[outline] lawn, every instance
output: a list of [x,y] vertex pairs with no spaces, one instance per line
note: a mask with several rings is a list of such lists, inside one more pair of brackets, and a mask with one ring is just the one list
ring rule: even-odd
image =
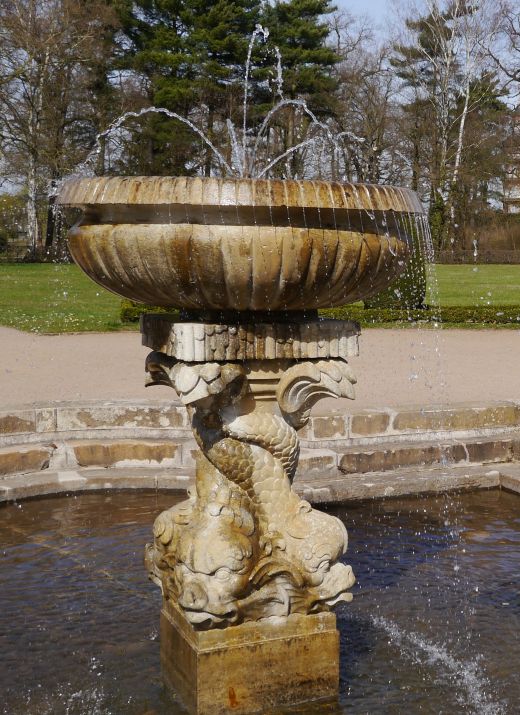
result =
[[0,325],[15,327],[28,332],[50,333],[121,330],[122,326],[119,318],[120,298],[98,286],[89,279],[74,265],[52,264],[0,264]]
[[[0,264],[0,325],[15,327],[22,330],[43,333],[80,332],[87,331],[111,331],[125,329],[138,329],[136,324],[122,326],[119,317],[120,299],[92,282],[74,265],[35,264]],[[430,284],[430,302],[435,302],[433,298],[437,292],[441,305],[470,306],[489,305],[493,306],[520,305],[520,265],[441,266],[433,269]]]
[[440,265],[432,268],[432,278],[429,282],[429,303],[435,303],[434,296],[437,288],[441,306],[502,306],[511,305],[520,306],[520,265]]

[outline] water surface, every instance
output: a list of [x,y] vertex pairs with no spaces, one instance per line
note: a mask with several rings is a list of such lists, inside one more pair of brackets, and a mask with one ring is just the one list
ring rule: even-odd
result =
[[[347,559],[358,577],[354,602],[338,609],[338,625],[341,636],[341,690],[339,706],[307,708],[306,713],[363,714],[440,713],[510,714],[520,712],[520,589],[520,497],[496,490],[458,496],[380,501],[330,509],[345,521],[351,539]],[[177,500],[170,493],[126,492],[35,500],[0,507],[0,711],[8,715],[179,715],[185,711],[163,690],[160,677],[158,627],[160,596],[158,588],[146,580],[143,562],[143,545],[149,539],[154,516]]]

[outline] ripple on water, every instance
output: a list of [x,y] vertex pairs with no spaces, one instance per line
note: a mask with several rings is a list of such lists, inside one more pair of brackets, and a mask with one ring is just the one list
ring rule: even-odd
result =
[[[301,713],[410,713],[499,715],[519,712],[520,686],[516,673],[520,659],[520,521],[518,496],[492,491],[454,497],[394,500],[331,509],[347,524],[351,543],[346,557],[358,577],[353,604],[341,606],[337,615],[341,638],[341,694],[339,706],[286,710]],[[150,539],[152,519],[176,500],[171,494],[139,493],[98,494],[37,500],[0,508],[0,688],[4,715],[107,715],[180,714],[185,712],[161,687],[158,632],[159,590],[146,580],[142,557],[144,543]]]

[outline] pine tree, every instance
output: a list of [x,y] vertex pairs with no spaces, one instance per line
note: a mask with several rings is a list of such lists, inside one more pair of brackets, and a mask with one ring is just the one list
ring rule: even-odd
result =
[[[120,66],[130,69],[147,82],[147,104],[163,107],[193,120],[212,140],[223,127],[226,117],[235,115],[239,101],[249,40],[259,17],[261,0],[216,0],[139,0],[133,3],[125,2],[119,10],[124,32],[120,45],[121,51]],[[203,170],[206,175],[211,173],[214,162],[212,155],[188,127],[180,122],[157,115],[153,115],[146,120],[143,137],[132,159],[135,170],[158,174],[187,173]]]
[[[337,82],[332,71],[340,58],[327,41],[329,34],[329,27],[324,18],[336,9],[328,0],[277,0],[272,4],[264,5],[263,22],[270,32],[270,41],[280,50],[283,72],[283,96],[288,99],[303,99],[312,111],[322,118],[333,115]],[[278,116],[278,133],[281,137],[281,149],[287,150],[296,145],[306,133],[306,128],[309,122],[306,116],[301,117],[295,107],[290,107]],[[302,157],[294,154],[284,168],[283,175],[294,177],[302,176]]]
[[264,21],[270,32],[270,40],[280,49],[284,74],[284,94],[291,99],[305,97],[310,107],[318,112],[326,112],[331,110],[331,98],[336,88],[336,82],[331,71],[340,59],[333,48],[326,43],[329,33],[329,27],[323,18],[335,10],[329,0],[278,0],[272,5],[266,4],[264,11]]

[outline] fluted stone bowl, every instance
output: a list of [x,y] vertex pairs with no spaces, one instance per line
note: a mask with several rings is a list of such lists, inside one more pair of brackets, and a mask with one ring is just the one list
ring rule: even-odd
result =
[[66,181],[58,197],[59,205],[83,209],[82,217],[69,233],[69,247],[75,261],[92,279],[112,292],[139,302],[168,307],[203,310],[266,311],[302,310],[336,306],[366,298],[387,287],[403,270],[410,252],[414,221],[424,211],[414,191],[394,187],[332,183],[317,181],[151,177],[96,177]]

